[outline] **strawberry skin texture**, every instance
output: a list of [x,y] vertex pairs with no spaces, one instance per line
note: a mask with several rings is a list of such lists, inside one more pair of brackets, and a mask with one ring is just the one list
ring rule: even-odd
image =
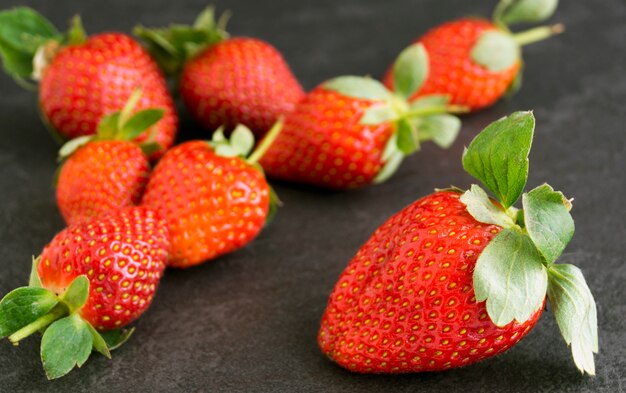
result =
[[[466,106],[473,111],[490,106],[503,96],[520,70],[520,60],[501,72],[494,72],[473,61],[471,57],[471,51],[482,33],[499,29],[489,20],[465,18],[445,23],[431,30],[415,42],[419,42],[423,44],[429,56],[429,72],[426,80],[420,89],[411,98],[434,94],[448,94],[451,98],[450,104]],[[393,73],[389,70],[384,81],[388,88],[393,89]]]
[[203,141],[190,141],[174,147],[164,155],[152,173],[142,200],[142,205],[156,210],[166,219],[171,235],[172,248],[168,265],[181,268],[189,267],[217,257],[244,246],[257,236],[265,222],[269,207],[269,187],[262,173],[239,158],[217,156],[209,144]]
[[67,224],[72,225],[88,219],[94,218],[117,209],[138,204],[149,177],[150,169],[149,162],[140,148],[131,142],[123,141],[98,141],[91,142],[77,150],[62,166],[57,183],[56,196],[59,209]]
[[248,38],[233,38],[218,43],[210,47],[188,62],[182,72],[180,82],[181,95],[188,109],[201,125],[212,130],[223,125],[230,129],[240,123],[249,127],[257,136],[261,136],[275,123],[279,116],[291,111],[304,94],[303,90],[280,53],[271,45],[258,39]]
[[484,302],[477,303],[474,295],[472,275],[478,256],[501,227],[483,224],[471,217],[459,199],[459,194],[452,192],[438,192],[415,202],[392,217],[376,231],[357,253],[339,279],[322,320],[318,340],[322,351],[344,368],[361,373],[396,373],[443,370],[467,365],[498,354],[512,347],[533,328],[543,311],[543,307],[534,313],[527,322],[520,324],[515,321],[502,328],[495,326],[488,317]]
[[157,213],[145,208],[132,207],[117,211],[105,217],[70,226],[55,236],[42,252],[38,270],[43,287],[59,294],[63,293],[69,284],[79,275],[87,275],[90,282],[89,295],[86,303],[79,311],[80,315],[93,326],[99,330],[107,330],[121,327],[133,321],[143,313],[152,301],[156,288],[164,270],[169,248],[168,231],[163,221],[159,219]]
[[371,183],[384,164],[380,159],[385,146],[396,127],[390,122],[373,125],[363,125],[359,123],[366,109],[370,108],[375,101],[352,98],[319,86],[310,92],[285,119],[285,123],[282,130],[270,148],[259,162],[270,178],[310,184],[333,189],[344,189],[361,187]]
[[157,65],[140,45],[129,36],[115,33],[90,36],[85,43],[63,47],[45,69],[40,83],[39,98],[42,110],[46,118],[63,138],[72,139],[79,136],[95,134],[100,119],[105,115],[122,109],[135,89],[142,87],[142,95],[134,111],[151,108],[166,110],[163,118],[154,126],[139,136],[135,141],[144,142],[151,132],[155,132],[154,142],[159,143],[165,150],[173,144],[177,129],[178,119],[164,78]]

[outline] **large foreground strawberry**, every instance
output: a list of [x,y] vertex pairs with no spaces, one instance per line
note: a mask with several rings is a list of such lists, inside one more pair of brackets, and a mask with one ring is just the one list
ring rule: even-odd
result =
[[[433,94],[444,94],[449,96],[453,104],[466,106],[473,111],[492,105],[508,91],[512,92],[520,87],[522,66],[521,47],[528,44],[545,39],[564,30],[562,25],[540,27],[519,33],[512,33],[507,25],[519,23],[540,22],[550,17],[556,8],[557,0],[502,0],[495,12],[493,20],[469,17],[445,23],[431,30],[414,42],[423,44],[428,55],[428,75],[424,84],[413,96],[413,98]],[[394,88],[392,67],[385,78],[385,83],[390,89]]]
[[211,130],[224,126],[231,129],[238,124],[246,125],[259,137],[269,130],[280,116],[291,111],[305,93],[279,51],[268,43],[255,38],[241,37],[229,38],[224,30],[225,16],[216,25],[213,7],[208,7],[197,19],[194,26],[174,25],[167,29],[148,29],[138,26],[134,33],[147,42],[149,50],[168,73],[179,76],[179,87],[181,95],[188,109],[201,125]]
[[122,111],[113,113],[102,118],[96,135],[79,137],[66,143],[60,150],[60,158],[64,160],[59,169],[56,184],[56,193],[57,205],[67,224],[70,225],[111,212],[117,209],[138,204],[149,177],[150,165],[147,156],[158,148],[156,144],[135,144],[132,140],[161,119],[165,111],[157,109],[144,109],[132,115],[134,107],[141,96],[141,91],[137,90],[131,97]]
[[81,366],[86,361],[93,349],[110,358],[110,351],[123,343],[133,330],[115,330],[125,326],[140,316],[150,304],[164,269],[169,249],[168,230],[155,212],[145,208],[132,207],[117,211],[105,217],[70,226],[56,235],[34,262],[29,286],[16,289],[5,296],[0,303],[0,337],[7,337],[16,346],[23,338],[42,330],[41,357],[47,376],[51,379],[65,375],[75,366]]
[[574,224],[569,212],[571,204],[561,193],[544,184],[522,195],[523,210],[512,207],[524,190],[528,173],[528,156],[534,129],[534,118],[530,112],[517,112],[490,125],[469,146],[463,157],[463,164],[467,171],[485,184],[495,197],[491,199],[481,187],[474,185],[467,191],[451,189],[434,193],[411,204],[384,223],[360,249],[339,278],[322,319],[318,340],[322,351],[341,366],[356,372],[371,373],[395,373],[443,370],[468,365],[501,353],[517,343],[534,327],[544,308],[546,294],[562,334],[571,347],[575,362],[581,372],[595,373],[593,353],[598,351],[596,309],[592,295],[579,269],[572,265],[555,263],[573,235]]
[[405,156],[419,150],[421,143],[430,140],[445,148],[453,142],[460,128],[460,120],[446,112],[464,109],[448,105],[448,97],[438,95],[426,96],[409,104],[406,100],[422,85],[426,73],[427,59],[423,46],[417,43],[402,52],[396,62],[396,93],[391,92],[375,79],[350,76],[334,78],[313,89],[285,118],[284,128],[260,162],[269,177],[334,189],[345,189],[361,187],[374,182],[382,182],[393,174]]
[[161,147],[155,156],[172,145],[177,131],[177,116],[163,76],[157,65],[143,48],[131,37],[118,33],[107,33],[86,37],[79,20],[75,18],[69,33],[62,34],[40,15],[31,9],[22,7],[0,13],[0,52],[5,70],[19,82],[39,81],[39,102],[44,119],[63,140],[96,133],[99,121],[105,115],[121,110],[135,89],[141,88],[144,92],[135,109],[160,108],[166,111],[161,121],[136,138],[137,142],[155,141]]
[[241,125],[234,129],[230,141],[226,139],[221,129],[215,133],[212,141],[190,141],[177,146],[166,153],[155,168],[147,185],[141,204],[158,211],[167,222],[171,236],[172,247],[168,265],[181,268],[189,267],[215,258],[244,246],[254,239],[271,216],[274,205],[278,202],[256,161],[280,129],[281,124],[277,123],[253,153],[246,159],[254,144],[254,138],[250,130]]

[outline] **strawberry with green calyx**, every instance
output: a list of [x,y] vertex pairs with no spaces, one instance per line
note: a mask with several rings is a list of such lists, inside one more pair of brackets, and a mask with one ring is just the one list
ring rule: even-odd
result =
[[135,112],[135,107],[141,96],[141,90],[136,90],[122,110],[105,116],[99,123],[97,134],[79,137],[66,143],[61,149],[59,155],[62,161],[56,181],[56,194],[57,204],[62,215],[68,225],[96,217],[120,208],[138,204],[149,177],[150,165],[147,156],[159,150],[159,144],[147,142],[138,145],[132,142],[137,136],[149,129],[161,119],[165,111],[161,109],[145,109]]
[[[543,40],[563,31],[563,25],[544,26],[513,34],[508,26],[520,23],[539,23],[549,18],[555,11],[558,0],[501,0],[497,7],[492,21],[478,18],[465,18],[445,23],[431,30],[416,41],[423,44],[428,54],[429,72],[423,85],[411,98],[434,94],[444,94],[449,96],[452,104],[465,106],[474,111],[490,106],[505,94],[515,92],[521,85],[523,62],[521,56],[521,48],[528,44]],[[389,70],[385,78],[385,83],[389,88],[393,88],[393,70]]]
[[[580,270],[572,265],[555,262],[573,235],[574,225],[569,212],[571,204],[561,193],[544,184],[522,195],[528,176],[528,155],[534,132],[534,119],[531,112],[517,112],[490,125],[470,144],[463,156],[463,166],[495,195],[495,200],[476,184],[465,192],[456,188],[438,191],[411,204],[384,223],[361,248],[342,274],[331,296],[322,320],[318,340],[321,350],[341,366],[353,371],[367,373],[393,373],[443,370],[468,365],[504,352],[522,339],[535,325],[543,311],[547,297],[566,342],[571,345],[575,364],[581,371],[593,375],[595,371],[593,353],[598,351],[596,305]],[[521,195],[523,210],[512,207]]]
[[163,118],[149,130],[136,136],[136,142],[145,142],[154,132],[154,141],[160,145],[160,150],[150,158],[157,158],[160,153],[172,145],[177,131],[177,116],[163,76],[157,65],[139,43],[126,35],[118,33],[106,33],[87,37],[78,17],[74,18],[68,33],[61,33],[42,16],[30,8],[20,7],[0,12],[0,53],[5,71],[21,84],[39,81],[39,102],[43,120],[58,139],[67,140],[96,133],[100,119],[104,116],[121,109],[135,90],[142,87],[143,93],[134,110],[150,108],[163,108],[165,112]]
[[394,65],[395,75],[394,86],[397,93],[392,93],[379,82],[370,78],[347,76],[331,79],[311,91],[286,117],[284,130],[259,162],[270,177],[290,181],[307,183],[327,188],[342,189],[362,187],[373,182],[382,182],[393,174],[405,156],[419,150],[421,143],[430,140],[446,149],[455,139],[460,128],[460,120],[447,112],[463,112],[464,108],[450,105],[446,96],[440,95],[427,96],[409,103],[407,99],[421,86],[428,71],[427,57],[422,44],[416,44],[403,51]]
[[289,112],[304,95],[303,89],[292,73],[288,65],[277,49],[265,42],[255,38],[237,37],[230,38],[224,30],[229,14],[224,14],[216,23],[213,8],[209,7],[199,15],[193,26],[173,25],[164,29],[148,29],[138,25],[134,33],[146,42],[149,50],[167,73],[177,76],[180,93],[188,109],[201,125],[208,129],[213,130],[221,126],[231,129],[240,124],[248,126],[259,138],[277,121],[280,116]]
[[281,130],[282,123],[280,120],[259,144],[254,152],[250,153],[254,145],[254,136],[248,128],[242,125],[237,126],[227,140],[220,128],[214,133],[212,141],[190,141],[174,147],[165,154],[154,169],[147,185],[142,201],[142,205],[158,211],[168,224],[172,245],[168,266],[184,268],[196,265],[243,247],[255,238],[274,212],[279,200],[268,184],[257,161]]
[[132,207],[116,211],[105,217],[70,226],[55,236],[33,263],[29,286],[15,289],[0,300],[0,337],[7,337],[15,345],[33,333],[42,332],[41,357],[46,374],[51,379],[62,377],[76,366],[81,367],[94,349],[110,359],[110,351],[122,345],[132,334],[133,329],[123,328],[142,314],[150,304],[164,269],[169,249],[168,231],[156,213],[148,209]]

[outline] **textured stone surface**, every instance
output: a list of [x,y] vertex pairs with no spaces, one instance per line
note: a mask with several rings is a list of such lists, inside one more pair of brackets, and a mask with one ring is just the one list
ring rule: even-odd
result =
[[[6,341],[0,343],[0,392],[133,391],[238,391],[359,392],[363,391],[424,392],[482,391],[487,392],[623,392],[626,388],[626,297],[623,286],[626,281],[626,210],[622,207],[624,191],[626,100],[626,4],[619,0],[601,0],[590,2],[563,2],[553,20],[565,23],[568,31],[558,38],[526,48],[525,87],[516,97],[478,114],[465,117],[461,139],[447,152],[426,144],[422,152],[410,158],[387,184],[349,193],[332,193],[281,184],[276,187],[285,204],[274,221],[251,246],[211,263],[186,271],[168,270],[150,310],[138,321],[136,335],[109,360],[95,354],[84,367],[53,383],[45,379],[38,356],[39,338],[30,338],[15,349]],[[573,212],[578,231],[561,260],[581,266],[598,303],[600,346],[596,378],[580,377],[551,315],[546,313],[528,337],[507,353],[473,366],[448,372],[397,376],[353,375],[337,367],[319,352],[316,342],[318,324],[334,281],[357,249],[387,217],[434,188],[453,184],[467,188],[471,180],[461,170],[460,157],[464,145],[490,121],[514,111],[534,108],[538,125],[531,161],[530,187],[546,181],[576,199]],[[234,11],[229,30],[238,35],[258,36],[277,45],[307,89],[329,77],[348,73],[381,76],[397,52],[427,28],[452,17],[473,13],[488,14],[495,1],[477,3],[461,0],[367,0],[299,2],[284,0],[267,2],[218,0],[218,8]],[[31,257],[64,226],[55,206],[52,182],[57,147],[46,133],[37,115],[34,93],[21,90],[7,76],[0,76],[0,295],[27,281]],[[23,4],[33,5],[61,27],[75,13],[80,13],[89,32],[112,30],[130,31],[135,22],[153,25],[190,21],[206,2],[110,0],[106,2],[4,0],[2,7]],[[183,112],[182,133],[186,139],[203,135]]]

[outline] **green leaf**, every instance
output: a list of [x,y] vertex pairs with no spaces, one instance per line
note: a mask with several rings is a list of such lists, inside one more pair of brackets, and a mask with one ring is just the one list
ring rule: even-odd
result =
[[387,101],[391,99],[392,94],[383,84],[378,81],[368,77],[346,76],[334,78],[324,83],[323,87],[349,97],[351,97],[368,100],[383,100]]
[[467,172],[482,182],[499,200],[505,209],[514,204],[520,196],[526,184],[528,173],[528,156],[532,142],[535,124],[535,120],[532,112],[516,112],[511,115],[496,121],[490,125],[478,135],[473,140],[463,154],[463,166]]
[[89,292],[89,288],[90,284],[88,279],[86,275],[80,275],[73,280],[67,288],[61,299],[67,306],[70,312],[73,313],[78,310],[84,305],[87,300]]
[[239,156],[245,157],[251,152],[254,146],[255,142],[254,135],[250,129],[242,124],[240,124],[235,127],[230,137],[230,143],[235,149],[239,151]]
[[42,284],[37,269],[40,261],[40,257],[35,258],[33,255],[32,259],[32,263],[31,270],[29,278],[29,287],[40,288],[42,287]]
[[118,125],[119,124],[120,112],[114,112],[109,114],[102,117],[99,122],[97,128],[97,138],[100,140],[114,140],[117,135],[119,130]]
[[127,329],[121,329],[105,331],[99,333],[105,341],[107,346],[110,351],[112,351],[118,348],[126,342],[131,337],[135,330],[134,326],[133,328]]
[[41,345],[41,357],[46,374],[49,379],[54,379],[62,376],[66,374],[76,366],[81,367],[88,358],[92,350],[93,344],[93,339],[87,323],[76,313],[55,322],[47,328],[42,338]]
[[541,307],[545,298],[548,278],[546,269],[538,252],[528,237],[517,230],[504,228],[494,237],[478,257],[473,277],[474,288],[477,301],[485,301],[488,314],[495,325],[502,327],[514,320],[522,323],[528,320],[534,312]]
[[127,140],[133,140],[161,120],[165,112],[163,109],[145,109],[136,113],[125,123],[120,131],[119,139]]
[[459,118],[450,114],[438,114],[419,118],[418,133],[421,141],[432,140],[434,143],[443,148],[449,148],[457,138],[461,128],[461,122]]
[[0,302],[0,337],[5,337],[15,332],[21,328],[33,322],[49,312],[59,301],[56,295],[47,289],[34,287],[20,287],[8,293]]
[[70,140],[64,144],[61,148],[58,153],[58,160],[61,161],[72,155],[76,151],[81,147],[85,145],[94,139],[94,135],[84,135],[86,136],[81,136]]
[[439,107],[446,107],[449,103],[450,99],[449,95],[438,95],[432,94],[434,95],[429,95],[421,97],[411,101],[409,106],[411,110],[418,110],[426,108]]
[[360,123],[364,125],[375,125],[395,120],[399,117],[398,113],[394,110],[392,106],[388,104],[383,104],[379,105],[374,105],[367,109],[364,115],[360,118]]
[[86,324],[92,337],[93,345],[93,349],[100,353],[109,359],[111,359],[111,354],[106,342],[102,336],[92,325],[85,321]]
[[501,17],[501,22],[507,25],[521,23],[539,23],[551,17],[554,13],[558,5],[558,0],[514,0],[508,8],[506,8]]
[[387,180],[396,172],[405,156],[406,155],[399,150],[395,150],[392,154],[387,160],[384,165],[374,179],[374,183],[378,184],[383,182]]
[[572,265],[566,264],[555,264],[550,267],[548,271],[549,278],[548,297],[561,333],[567,344],[571,344],[572,353],[576,365],[581,372],[586,372],[591,375],[595,375],[595,368],[593,354],[598,352],[597,313],[595,302],[580,269]]
[[427,76],[429,69],[429,62],[428,55],[422,43],[418,43],[410,46],[402,51],[395,62],[393,67],[394,85],[395,92],[406,99],[410,98],[421,87]]
[[548,263],[553,263],[561,254],[573,236],[575,228],[574,222],[568,210],[566,203],[569,203],[562,193],[554,191],[549,185],[544,184],[523,195],[522,199],[523,203],[524,219],[526,229],[528,234],[539,251],[544,257]]
[[514,220],[505,213],[501,208],[491,201],[485,191],[477,185],[472,185],[470,190],[464,192],[460,199],[466,206],[467,210],[477,221],[488,224],[494,224],[506,228],[512,228],[515,224]]
[[46,20],[43,16],[32,9],[25,7],[19,7],[6,11],[0,12],[0,52],[5,70],[15,78],[25,79],[31,76],[33,69],[33,58],[38,48],[50,40],[61,40],[62,36],[49,21]]
[[493,30],[489,30],[481,34],[471,52],[471,57],[473,61],[493,72],[499,72],[507,69],[515,64],[521,58],[519,46],[511,34],[503,31]]
[[410,154],[419,149],[419,141],[417,135],[417,131],[414,123],[406,119],[400,119],[397,123],[397,129],[396,133],[397,139],[397,146],[400,151],[405,154]]

